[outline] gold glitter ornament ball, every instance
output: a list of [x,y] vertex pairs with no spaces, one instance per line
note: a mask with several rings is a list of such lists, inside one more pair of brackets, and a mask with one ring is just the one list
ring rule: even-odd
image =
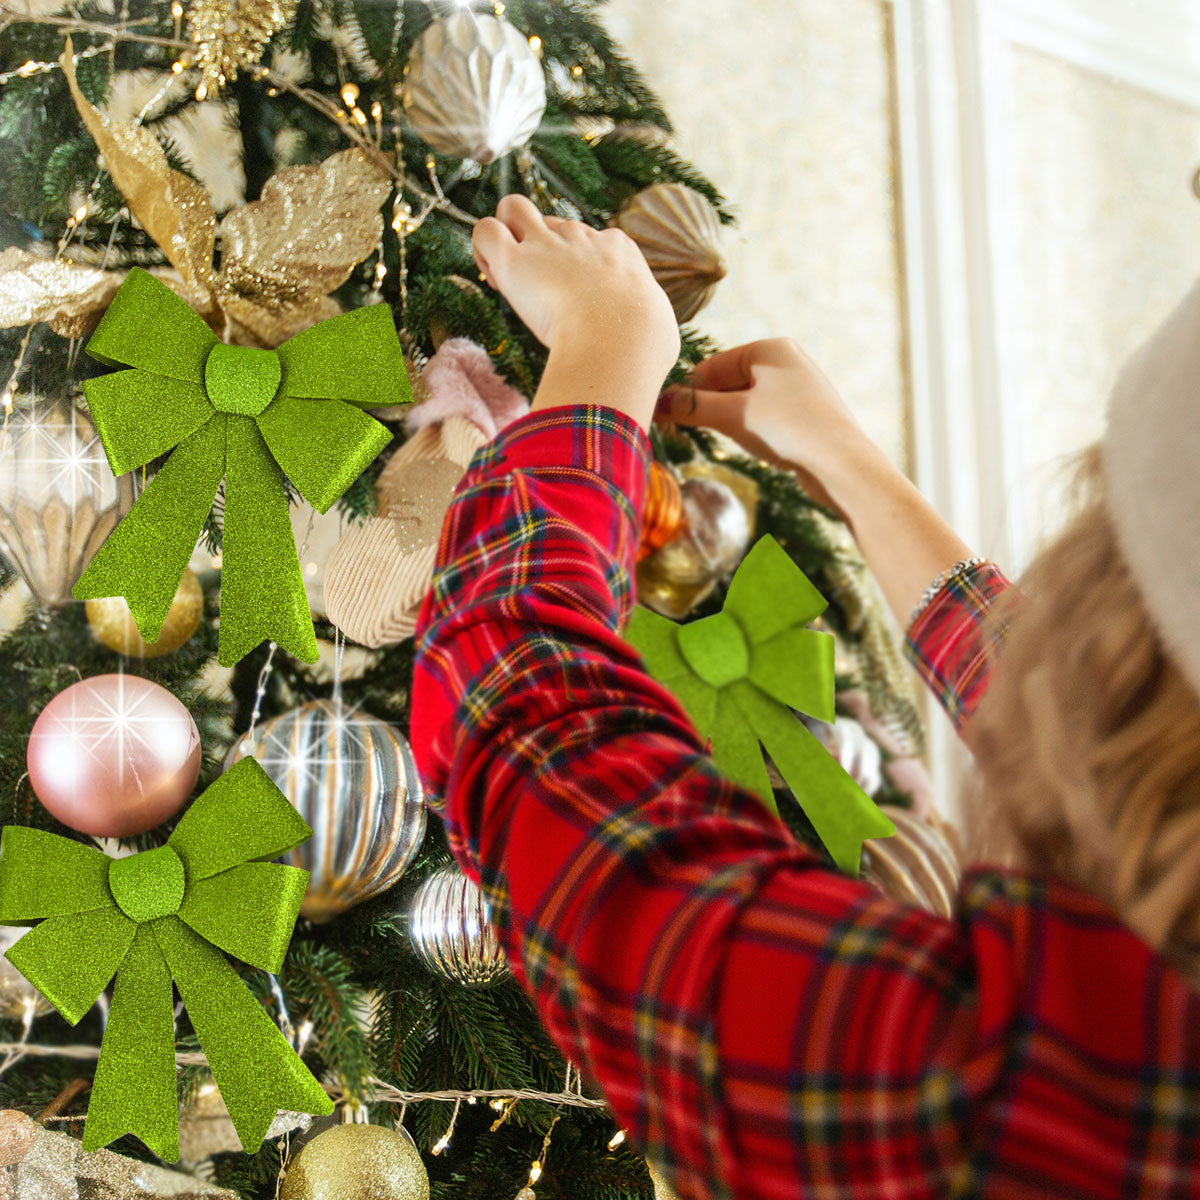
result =
[[279,1200],[430,1200],[430,1182],[419,1152],[407,1132],[369,1124],[345,1123],[330,1128],[307,1143],[287,1168]]
[[204,596],[198,577],[190,568],[185,573],[173,599],[160,635],[156,642],[148,643],[142,639],[124,596],[87,600],[86,607],[88,622],[94,634],[105,646],[126,656],[140,658],[157,658],[172,652],[184,645],[195,633],[203,616]]

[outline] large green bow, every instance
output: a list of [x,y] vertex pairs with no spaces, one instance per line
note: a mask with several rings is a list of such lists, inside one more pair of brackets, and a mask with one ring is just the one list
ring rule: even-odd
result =
[[835,719],[833,636],[804,628],[825,610],[827,602],[772,536],[766,535],[750,550],[733,577],[721,612],[681,626],[639,605],[633,609],[623,635],[643,656],[648,672],[673,692],[701,735],[710,739],[713,762],[730,780],[757,793],[773,811],[778,811],[759,744],[760,740],[839,868],[857,874],[863,840],[895,835],[893,824],[790,710],[795,709],[828,723]]
[[225,494],[220,663],[232,665],[268,637],[304,661],[316,662],[317,647],[279,469],[317,510],[324,513],[391,439],[390,431],[358,408],[410,403],[411,392],[391,312],[385,304],[348,312],[311,327],[274,350],[222,345],[202,318],[164,284],[140,268],[129,273],[88,344],[88,353],[110,365],[132,367],[84,382],[83,388],[113,471],[121,475],[175,449],[132,510],[107,539],[73,590],[78,600],[124,595],[143,638],[155,642],[223,477]]
[[8,825],[0,838],[0,925],[41,921],[5,955],[72,1025],[88,1011],[115,974],[112,1004],[93,1087],[82,1144],[91,1151],[130,1131],[168,1162],[179,1159],[172,981],[176,984],[245,1150],[257,1150],[279,1107],[322,1115],[334,1109],[330,1099],[220,951],[268,971],[280,971],[307,884],[307,871],[269,861],[312,836],[308,826],[253,758],[237,763],[195,801],[163,847],[113,860],[95,849],[42,830]]

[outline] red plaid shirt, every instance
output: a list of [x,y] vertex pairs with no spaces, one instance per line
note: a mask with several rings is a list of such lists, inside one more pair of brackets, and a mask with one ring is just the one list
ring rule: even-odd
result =
[[[443,525],[433,587],[420,611],[412,722],[416,760],[463,868],[483,883],[507,954],[559,1047],[601,1085],[615,1115],[685,1197],[790,1198],[1028,1197],[1135,1198],[1200,1197],[1200,1001],[1177,974],[1094,900],[1072,888],[1030,875],[975,868],[963,883],[960,918],[948,922],[885,899],[867,884],[826,871],[752,795],[721,778],[676,700],[648,675],[620,632],[630,607],[649,452],[648,437],[630,417],[600,405],[541,409],[516,421],[475,455]],[[960,721],[964,689],[980,694],[978,608],[1004,581],[991,567],[939,595],[918,621],[927,671]]]

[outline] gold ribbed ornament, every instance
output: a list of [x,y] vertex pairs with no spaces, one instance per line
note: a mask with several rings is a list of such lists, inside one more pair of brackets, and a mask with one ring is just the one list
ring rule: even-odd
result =
[[460,11],[433,22],[417,40],[409,57],[402,100],[412,130],[437,151],[452,157],[489,163],[525,145],[537,130],[547,104],[546,80],[540,61],[525,36],[504,18],[488,14]]
[[961,868],[957,854],[949,839],[936,824],[914,816],[909,810],[893,806],[881,806],[881,810],[891,819],[896,828],[895,837],[869,840],[864,847],[863,875],[893,899],[919,907],[940,916],[949,917],[953,915]]
[[197,46],[195,60],[202,73],[202,96],[214,96],[226,82],[236,79],[239,70],[258,63],[269,40],[293,19],[299,0],[193,0],[187,16],[189,34]]
[[642,251],[655,278],[671,300],[677,320],[681,323],[691,320],[709,303],[727,270],[720,243],[720,221],[712,205],[694,189],[678,183],[654,184],[637,193],[612,220],[612,224],[630,236]]
[[280,1193],[280,1200],[430,1200],[430,1182],[418,1149],[403,1128],[393,1129],[371,1124],[344,1123],[326,1130],[308,1142],[288,1165]]
[[134,498],[133,475],[114,478],[95,428],[88,416],[67,402],[38,401],[14,412],[0,430],[0,551],[12,562],[42,606],[59,607],[72,602],[72,588],[109,533],[132,506]]
[[313,836],[286,856],[286,861],[311,873],[301,914],[322,923],[396,884],[424,840],[426,817],[422,787],[409,743],[396,728],[370,715],[324,700],[307,703],[267,721],[237,741],[227,757],[227,768],[243,758],[254,757],[313,830]]
[[184,645],[194,635],[203,615],[204,597],[197,574],[187,569],[173,599],[159,637],[155,643],[147,643],[140,635],[125,598],[120,596],[88,600],[86,604],[87,620],[94,634],[107,647],[126,656],[138,658],[156,658],[170,653]]

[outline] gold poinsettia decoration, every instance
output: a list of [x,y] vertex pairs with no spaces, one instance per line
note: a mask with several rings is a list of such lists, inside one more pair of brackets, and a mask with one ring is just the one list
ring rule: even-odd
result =
[[[378,247],[384,227],[380,210],[392,187],[385,168],[360,149],[337,152],[319,164],[281,169],[265,183],[261,198],[231,211],[219,223],[204,187],[171,168],[162,147],[148,129],[112,118],[89,103],[79,89],[69,40],[61,61],[73,99],[133,217],[160,248],[173,269],[161,277],[208,321],[224,342],[272,347],[341,310],[330,294],[350,277],[352,270]],[[106,308],[124,274],[62,259],[46,260],[14,248],[0,254],[0,327],[45,320],[66,336],[78,336],[96,314]],[[220,269],[213,265],[218,241],[221,249]]]

